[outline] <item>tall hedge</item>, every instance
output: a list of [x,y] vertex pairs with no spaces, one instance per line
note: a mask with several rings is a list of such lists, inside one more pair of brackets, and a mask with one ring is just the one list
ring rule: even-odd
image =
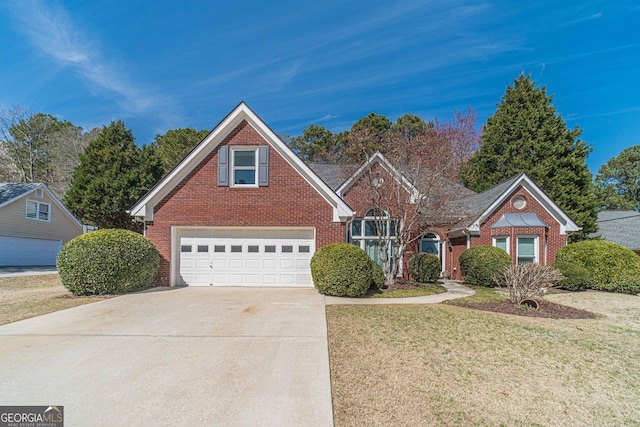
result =
[[465,250],[459,257],[460,267],[466,283],[478,286],[492,287],[496,285],[496,280],[500,280],[506,267],[512,264],[512,259],[505,251],[499,248],[491,246],[477,246]]
[[576,264],[584,268],[589,272],[592,283],[592,288],[598,290],[636,294],[640,292],[640,257],[630,250],[614,243],[598,240],[588,240],[570,244],[564,247],[556,254],[557,262]]
[[346,243],[335,243],[320,248],[312,257],[310,266],[313,279],[316,288],[320,292],[327,295],[357,297],[363,296],[370,288],[372,284],[374,272],[371,259],[364,250],[352,244]]
[[124,293],[139,290],[150,286],[156,274],[159,267],[160,256],[153,243],[138,233],[122,229],[104,229],[78,236],[64,245],[58,255],[57,266],[63,285],[71,292],[76,295],[95,295]]

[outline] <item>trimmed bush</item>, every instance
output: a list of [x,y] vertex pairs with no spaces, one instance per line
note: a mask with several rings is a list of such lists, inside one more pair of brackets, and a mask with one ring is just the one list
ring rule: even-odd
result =
[[568,245],[562,248],[556,255],[556,261],[580,265],[588,271],[592,280],[591,288],[611,292],[635,293],[637,278],[640,274],[640,257],[632,251],[617,244],[600,240],[587,240]]
[[320,248],[313,256],[310,264],[313,280],[316,288],[320,293],[335,296],[361,297],[369,290],[373,280],[373,262],[364,250],[352,244],[346,243],[335,243]]
[[512,259],[504,250],[491,246],[477,246],[465,250],[459,257],[460,267],[466,283],[477,286],[493,287],[497,284],[501,284],[504,279],[503,274],[506,267],[512,264]]
[[372,275],[372,282],[369,289],[377,290],[382,288],[385,282],[385,274],[381,266],[372,260],[371,259]]
[[71,292],[76,295],[97,295],[125,293],[143,289],[151,285],[159,267],[160,256],[153,243],[138,233],[121,229],[104,229],[78,236],[64,245],[58,255],[57,266],[62,283]]
[[580,265],[561,261],[559,261],[553,264],[553,267],[559,270],[565,278],[557,283],[557,287],[565,290],[574,291],[580,291],[591,288],[593,284],[589,271]]
[[442,268],[440,260],[436,255],[427,253],[417,253],[410,258],[409,265],[409,271],[414,280],[421,283],[434,283],[439,279]]

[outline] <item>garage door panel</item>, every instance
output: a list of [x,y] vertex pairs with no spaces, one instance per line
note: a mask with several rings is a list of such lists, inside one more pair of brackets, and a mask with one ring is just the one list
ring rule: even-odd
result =
[[315,233],[313,229],[298,230],[294,229],[288,230],[218,230],[191,229],[179,231],[179,246],[191,246],[191,252],[180,252],[179,269],[180,284],[204,284],[218,286],[236,285],[241,286],[313,286],[310,273],[310,260],[315,250]]
[[0,236],[0,266],[55,266],[57,255],[62,245],[61,240],[50,240],[23,238]]

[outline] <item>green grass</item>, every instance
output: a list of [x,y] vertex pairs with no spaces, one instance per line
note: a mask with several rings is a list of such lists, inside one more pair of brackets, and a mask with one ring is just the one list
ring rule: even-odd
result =
[[470,296],[447,301],[445,302],[449,304],[466,303],[479,303],[484,302],[503,301],[508,299],[508,293],[500,291],[494,288],[483,287],[479,286],[468,286],[475,291],[475,294]]
[[369,290],[366,296],[372,298],[403,298],[424,296],[442,293],[446,292],[446,288],[440,285],[436,284],[423,284],[420,288],[406,289],[400,289],[387,292],[373,291]]
[[58,274],[11,277],[0,278],[0,325],[42,315],[48,313],[101,300],[106,297],[75,297],[62,285]]
[[[335,426],[449,425],[510,426],[542,425],[547,426],[640,425],[640,325],[640,297],[625,295],[589,292],[547,296],[553,302],[570,305],[602,314],[603,318],[587,320],[560,320],[523,317],[471,310],[447,304],[423,305],[327,305],[327,318]],[[489,288],[479,288],[482,298],[497,298]]]

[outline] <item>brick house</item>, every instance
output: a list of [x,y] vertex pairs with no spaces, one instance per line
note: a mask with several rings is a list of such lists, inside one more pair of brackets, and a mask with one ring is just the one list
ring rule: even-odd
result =
[[[379,153],[369,162],[349,174],[348,169],[334,165],[307,165],[244,103],[240,103],[166,176],[129,210],[133,217],[145,223],[145,234],[156,246],[161,256],[161,267],[156,279],[157,285],[250,286],[313,286],[308,264],[315,250],[327,244],[348,241],[366,249],[375,243],[366,235],[368,205],[358,194],[361,190],[363,167],[392,167]],[[452,226],[428,230],[406,253],[405,262],[412,253],[425,251],[437,254],[442,261],[443,270],[460,279],[458,255],[469,246],[492,244],[501,247],[511,254],[515,261],[553,263],[556,251],[566,243],[567,233],[579,229],[524,173],[479,195],[463,189],[470,198],[463,212]],[[408,200],[413,189],[407,188]]]

